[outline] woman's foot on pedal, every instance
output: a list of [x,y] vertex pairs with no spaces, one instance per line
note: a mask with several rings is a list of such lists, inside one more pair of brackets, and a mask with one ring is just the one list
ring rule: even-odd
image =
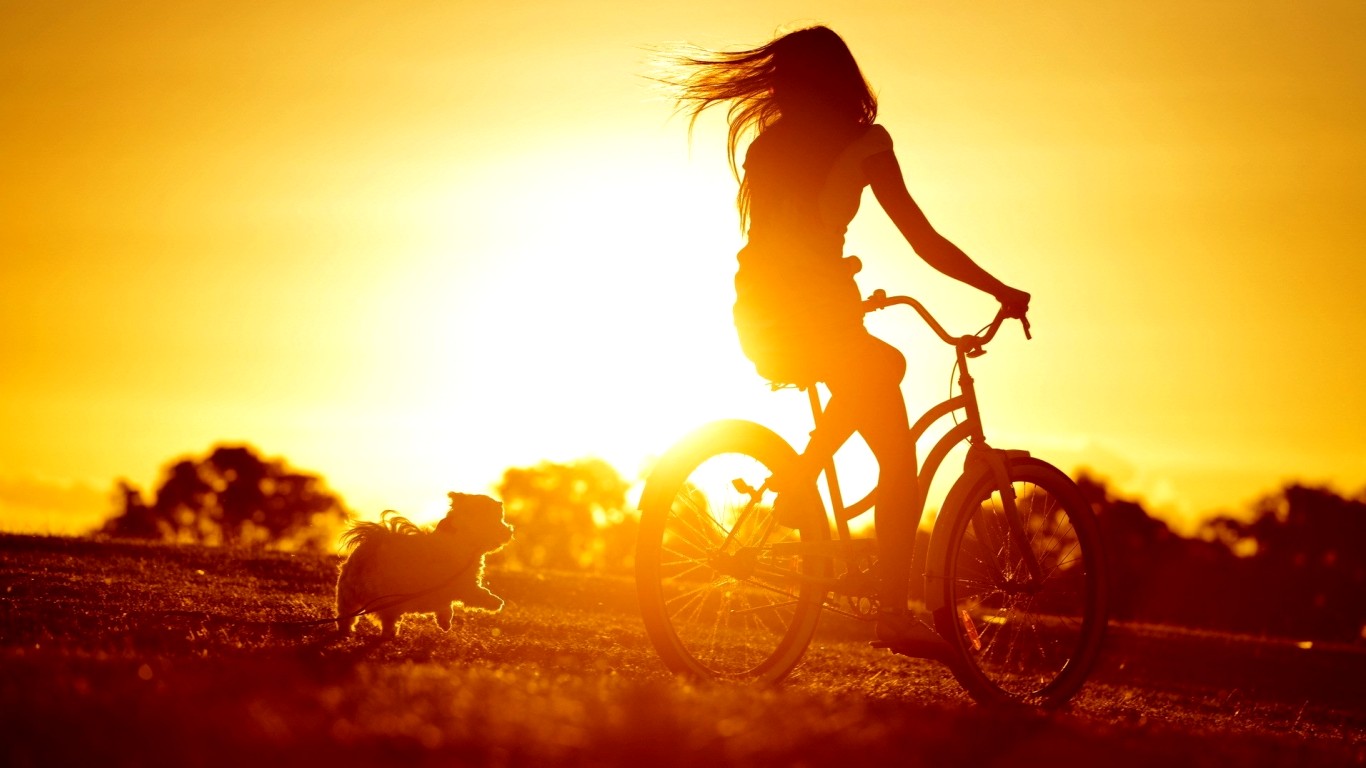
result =
[[876,626],[877,645],[908,656],[944,661],[950,657],[951,651],[949,644],[932,628],[909,613],[902,611],[882,613],[878,615]]

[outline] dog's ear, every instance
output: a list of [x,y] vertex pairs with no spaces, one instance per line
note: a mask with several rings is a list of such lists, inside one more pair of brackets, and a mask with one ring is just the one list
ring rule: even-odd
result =
[[482,501],[492,501],[489,497],[476,494],[469,494],[457,492],[449,492],[448,497],[450,501],[450,505],[448,515],[457,512],[466,512],[476,507]]
[[449,492],[450,505],[446,516],[435,525],[438,532],[451,533],[457,532],[459,526],[458,519],[462,522],[469,514],[471,500],[478,497],[456,492]]
[[468,494],[456,492],[449,492],[450,506],[447,516],[457,513],[470,513],[483,512],[489,509],[496,509],[501,517],[503,510],[503,504],[490,496],[477,494]]

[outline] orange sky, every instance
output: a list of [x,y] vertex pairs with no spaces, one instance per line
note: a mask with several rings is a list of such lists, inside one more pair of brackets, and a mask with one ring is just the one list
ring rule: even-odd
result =
[[[702,121],[690,149],[685,127],[642,79],[650,46],[683,40],[715,46],[761,42],[784,23],[823,20],[845,36],[877,90],[912,191],[938,228],[999,276],[1034,293],[1034,342],[1008,333],[976,367],[990,438],[1072,466],[1086,462],[1184,524],[1215,508],[1238,508],[1290,478],[1331,482],[1352,493],[1366,485],[1366,324],[1358,304],[1366,289],[1366,7],[1357,2],[910,4],[902,2],[695,2],[664,9],[623,2],[403,5],[344,1],[279,3],[0,3],[0,529],[74,531],[99,520],[116,477],[151,488],[167,460],[237,439],[320,474],[366,516],[390,506],[420,517],[441,511],[447,490],[485,491],[508,466],[602,454],[630,476],[681,432],[712,417],[754,416],[797,438],[807,429],[800,397],[768,393],[738,352],[728,320],[737,233],[720,122]],[[870,201],[850,232],[849,251],[865,258],[861,286],[917,294],[959,331],[990,317],[990,301],[927,270]],[[873,324],[915,360],[905,390],[913,404],[943,396],[951,362],[909,316],[881,314]]]

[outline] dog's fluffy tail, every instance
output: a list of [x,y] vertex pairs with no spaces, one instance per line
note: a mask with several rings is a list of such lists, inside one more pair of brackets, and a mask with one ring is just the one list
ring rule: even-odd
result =
[[341,537],[342,553],[348,553],[370,540],[393,535],[413,535],[424,533],[424,529],[413,523],[393,510],[385,510],[381,515],[380,522],[361,522],[353,524]]

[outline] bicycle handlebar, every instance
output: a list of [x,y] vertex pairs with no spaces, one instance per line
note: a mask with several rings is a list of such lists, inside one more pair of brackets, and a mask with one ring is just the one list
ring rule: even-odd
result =
[[[951,336],[918,300],[907,296],[888,296],[884,290],[878,289],[863,302],[865,313],[880,310],[893,305],[906,305],[912,307],[938,336],[947,344],[962,348],[966,351],[979,350],[993,338],[1009,315],[1003,305],[989,325],[982,333],[959,336]],[[1020,319],[1026,339],[1031,339],[1029,320],[1021,315]]]

